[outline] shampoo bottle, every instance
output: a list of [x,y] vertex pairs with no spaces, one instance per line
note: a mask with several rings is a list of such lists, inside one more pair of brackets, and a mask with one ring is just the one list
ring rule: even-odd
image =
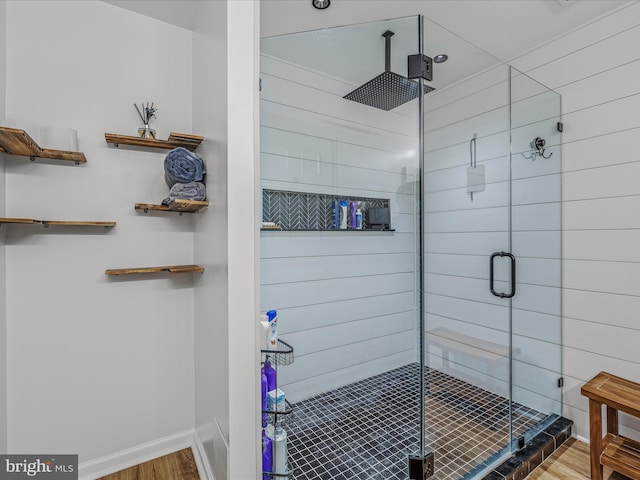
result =
[[[262,433],[262,472],[273,472],[273,454],[272,439],[265,434],[265,430],[263,428]],[[267,475],[263,474],[263,480],[271,480],[271,475]]]
[[351,201],[353,202],[350,202],[350,221],[349,226],[352,230],[357,228],[357,223],[356,202]]
[[[261,389],[262,397],[261,408],[263,412],[267,409],[267,400],[268,386],[268,382],[264,367],[261,370]],[[265,422],[266,420],[266,414],[262,413],[262,421]]]
[[277,385],[276,376],[276,371],[271,364],[269,355],[267,356],[263,367],[267,380],[267,392],[275,390]]
[[347,229],[347,220],[348,216],[347,209],[347,201],[345,200],[341,200],[340,203],[340,223],[339,228],[342,229]]
[[361,209],[358,208],[356,212],[356,229],[362,229],[362,213]]
[[336,199],[334,202],[334,216],[333,225],[335,229],[338,229],[340,224],[340,210],[339,203]]

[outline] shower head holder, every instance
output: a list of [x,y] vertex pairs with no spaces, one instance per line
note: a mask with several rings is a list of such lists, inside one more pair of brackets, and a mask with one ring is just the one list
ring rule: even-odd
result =
[[528,156],[523,153],[524,158],[529,159],[535,161],[538,156],[548,160],[554,153],[550,153],[547,157],[545,154],[545,148],[546,142],[542,137],[537,137],[530,142],[530,146],[531,150],[530,156]]

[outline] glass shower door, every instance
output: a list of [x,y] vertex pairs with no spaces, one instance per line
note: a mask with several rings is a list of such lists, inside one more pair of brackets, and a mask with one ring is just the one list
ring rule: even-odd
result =
[[561,357],[561,142],[561,96],[513,68],[511,72],[511,160],[512,182],[512,250],[517,259],[517,294],[513,299],[512,325],[513,343],[513,436],[515,440],[524,436],[526,441],[560,415],[562,402]]
[[[486,65],[477,74],[467,76],[426,98],[424,116],[424,285],[426,389],[426,443],[435,453],[436,479],[472,478],[497,465],[561,414],[561,356],[560,147],[560,96],[519,72],[486,56]],[[481,61],[483,53],[458,39],[459,61]],[[429,49],[429,31],[441,28],[432,24],[426,30],[426,44]],[[434,69],[435,79],[440,79],[437,65]]]

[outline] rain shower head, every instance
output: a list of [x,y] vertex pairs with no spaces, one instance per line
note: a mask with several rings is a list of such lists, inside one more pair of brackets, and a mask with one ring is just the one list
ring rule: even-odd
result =
[[[419,83],[390,71],[386,71],[376,77],[355,90],[344,96],[343,98],[388,111],[393,109],[418,97],[419,95]],[[425,94],[435,89],[425,85],[424,88]]]
[[[388,30],[381,35],[385,38],[385,71],[381,74],[344,96],[343,98],[387,111],[391,110],[418,97],[420,88],[419,83],[394,72],[390,71],[391,49],[391,37],[395,33]],[[424,84],[424,94],[429,93],[435,89]]]

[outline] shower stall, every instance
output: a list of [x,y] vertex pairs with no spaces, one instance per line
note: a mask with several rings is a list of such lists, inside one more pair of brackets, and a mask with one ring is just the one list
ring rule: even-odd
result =
[[[261,42],[261,174],[263,230],[261,234],[261,309],[278,311],[279,337],[295,349],[295,362],[278,370],[278,385],[294,409],[286,428],[289,461],[267,478],[322,479],[414,479],[430,475],[438,479],[482,478],[557,420],[561,413],[561,303],[560,168],[561,104],[559,95],[424,17],[416,16],[265,38]],[[448,55],[447,62],[432,62],[437,55]]]

